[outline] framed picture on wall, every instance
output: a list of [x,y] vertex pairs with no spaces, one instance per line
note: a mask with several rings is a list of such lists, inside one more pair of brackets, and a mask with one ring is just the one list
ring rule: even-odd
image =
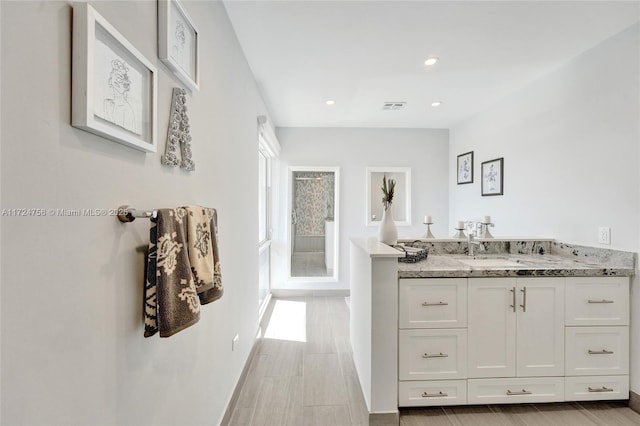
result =
[[156,124],[157,72],[155,66],[149,61],[91,6],[86,3],[75,3],[73,10],[72,94],[72,126],[76,127],[143,151],[157,152]]
[[179,0],[158,0],[158,37],[159,57],[182,83],[186,85],[191,91],[199,91],[199,32]]
[[411,167],[389,167],[368,167],[366,170],[366,204],[365,209],[367,226],[379,226],[382,220],[384,205],[382,201],[383,194],[381,188],[383,182],[383,178],[392,179],[396,182],[393,204],[393,212],[394,222],[399,226],[411,226]]
[[499,158],[492,160],[486,161],[481,164],[481,174],[482,178],[481,185],[481,190],[482,196],[488,196],[503,195],[504,171],[504,165],[503,158]]
[[473,183],[474,168],[474,155],[473,151],[457,155],[457,184],[464,184]]

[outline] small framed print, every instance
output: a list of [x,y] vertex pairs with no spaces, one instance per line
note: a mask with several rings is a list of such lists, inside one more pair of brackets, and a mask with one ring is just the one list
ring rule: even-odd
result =
[[482,174],[481,190],[482,196],[490,196],[503,195],[504,171],[504,165],[503,158],[499,158],[481,163],[481,176]]
[[466,184],[473,183],[474,168],[474,155],[473,151],[472,151],[457,156],[457,184]]
[[86,3],[76,2],[73,8],[72,96],[72,126],[76,127],[142,151],[156,152],[156,135],[157,73],[155,66],[149,61],[92,7]]
[[199,91],[199,32],[179,0],[158,0],[158,37],[159,57],[182,83],[186,85],[191,91]]

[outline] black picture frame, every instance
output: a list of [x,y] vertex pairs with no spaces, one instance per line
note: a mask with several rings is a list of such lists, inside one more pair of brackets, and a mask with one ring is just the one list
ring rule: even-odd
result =
[[496,158],[498,159],[489,160],[481,163],[481,196],[495,196],[504,195],[504,158]]
[[468,184],[473,183],[474,179],[474,152],[470,151],[457,156],[457,185]]

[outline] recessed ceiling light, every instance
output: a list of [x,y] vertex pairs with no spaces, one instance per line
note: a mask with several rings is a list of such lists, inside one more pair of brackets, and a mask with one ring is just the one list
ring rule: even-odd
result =
[[436,101],[432,103],[431,106],[433,107],[437,107],[441,106],[442,102],[440,101]]
[[331,106],[335,104],[335,101],[333,100],[328,100],[324,103],[326,103],[326,105]]
[[424,63],[425,66],[432,66],[436,64],[438,62],[439,58],[437,57],[429,57]]

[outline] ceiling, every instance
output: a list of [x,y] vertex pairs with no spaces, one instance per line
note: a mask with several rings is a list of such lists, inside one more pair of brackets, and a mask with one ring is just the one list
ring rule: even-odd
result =
[[[376,127],[449,128],[483,110],[507,95],[640,20],[640,2],[636,1],[526,1],[261,1],[227,0],[224,4],[275,125],[281,127]],[[384,102],[407,102],[403,110],[382,110]],[[434,66],[425,68],[424,60],[435,55],[441,60]],[[443,104],[435,109],[430,105],[437,100]],[[326,100],[334,100],[336,105],[326,106]]]

